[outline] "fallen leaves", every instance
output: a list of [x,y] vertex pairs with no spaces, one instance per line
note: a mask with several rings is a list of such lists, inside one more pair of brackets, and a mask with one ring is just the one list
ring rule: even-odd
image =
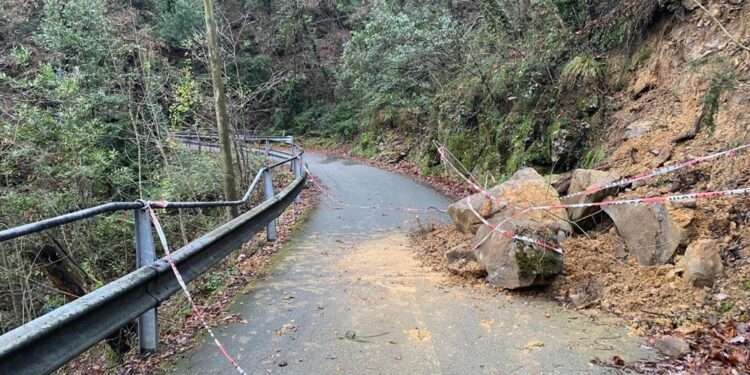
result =
[[747,323],[736,323],[731,321],[726,323],[712,326],[708,324],[696,329],[686,339],[690,344],[692,350],[684,356],[680,358],[661,359],[652,361],[645,361],[628,364],[613,359],[612,363],[603,362],[598,360],[592,362],[603,366],[617,368],[621,370],[631,370],[639,373],[652,374],[672,373],[719,374],[745,374],[750,373],[750,349],[748,342],[750,335]]
[[534,350],[532,349],[544,347],[544,343],[542,341],[536,340],[531,340],[524,346],[524,350],[529,351]]
[[293,320],[292,322],[284,324],[278,329],[275,331],[275,335],[278,336],[282,336],[288,332],[296,332],[299,327],[299,324],[295,324]]

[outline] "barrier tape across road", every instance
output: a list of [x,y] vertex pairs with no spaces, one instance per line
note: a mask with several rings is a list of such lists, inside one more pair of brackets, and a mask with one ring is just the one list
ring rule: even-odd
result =
[[[463,174],[446,155],[450,152],[443,145],[437,144],[441,160],[451,168],[459,177],[480,194],[503,207],[522,210],[510,216],[498,224],[491,224],[471,206],[468,196],[466,202],[472,213],[483,223],[493,230],[474,246],[475,249],[487,240],[493,232],[522,241],[530,243],[563,255],[562,249],[547,243],[524,236],[520,236],[499,228],[507,221],[533,210],[548,210],[596,207],[603,207],[619,205],[640,204],[660,204],[670,202],[690,200],[698,200],[745,195],[750,195],[750,187],[718,191],[691,193],[657,197],[647,197],[608,201],[604,202],[529,206],[511,205],[508,201],[502,200],[499,196],[495,197],[477,183],[474,179]],[[750,143],[732,149],[693,159],[670,166],[657,169],[653,171],[584,190],[584,191],[566,196],[561,199],[592,194],[603,190],[626,185],[649,178],[674,172],[692,165],[724,157],[733,158],[738,151],[749,149]]]
[[435,207],[422,208],[400,207],[393,207],[387,208],[375,206],[368,206],[354,205],[346,203],[341,199],[334,196],[328,192],[329,191],[312,176],[310,180],[325,196],[330,201],[337,205],[350,208],[377,211],[391,211],[413,213],[423,213],[436,212],[445,214],[445,212]]
[[728,150],[692,159],[672,165],[664,167],[648,172],[634,176],[622,179],[609,183],[589,188],[577,193],[570,194],[560,198],[564,199],[583,195],[587,195],[607,189],[625,186],[630,184],[650,178],[671,173],[690,166],[724,157],[731,158],[735,156],[739,152],[750,148],[750,144],[746,144]]

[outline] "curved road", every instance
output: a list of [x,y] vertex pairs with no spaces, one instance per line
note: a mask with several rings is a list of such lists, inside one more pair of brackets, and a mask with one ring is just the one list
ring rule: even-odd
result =
[[[217,329],[219,338],[248,373],[325,374],[457,374],[606,373],[608,369],[590,365],[595,356],[609,361],[615,354],[628,361],[648,356],[637,338],[629,337],[625,328],[603,318],[595,320],[560,308],[555,303],[531,297],[512,296],[485,286],[472,287],[450,285],[443,275],[420,266],[409,249],[407,234],[416,224],[414,214],[386,210],[376,211],[344,207],[324,198],[291,246],[274,275],[258,283],[247,293],[238,298],[230,310],[240,313],[248,321]],[[433,190],[403,176],[347,161],[312,154],[307,157],[311,172],[327,187],[329,193],[351,205],[384,207],[445,207],[451,202]],[[236,372],[218,352],[212,341],[204,338],[196,349],[179,360],[173,374],[232,374]]]

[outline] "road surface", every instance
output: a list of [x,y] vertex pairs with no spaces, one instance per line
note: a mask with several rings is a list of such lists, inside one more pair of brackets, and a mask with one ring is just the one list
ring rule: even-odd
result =
[[[465,374],[608,373],[609,369],[591,365],[590,360],[596,357],[607,360],[617,355],[628,361],[650,356],[638,338],[628,336],[627,329],[612,319],[592,319],[536,297],[513,296],[486,286],[454,286],[441,274],[423,267],[413,258],[407,235],[417,225],[414,213],[344,207],[324,198],[318,209],[312,214],[271,277],[259,282],[245,294],[240,295],[230,310],[241,314],[248,323],[238,323],[217,329],[219,338],[249,374]],[[451,201],[429,188],[399,175],[349,161],[312,154],[307,157],[311,172],[325,185],[329,193],[351,205],[390,208],[403,207],[426,208],[432,206],[445,208]],[[212,341],[204,337],[197,348],[179,359],[173,374],[237,374],[217,350]],[[442,220],[448,219],[435,213],[426,216]],[[423,224],[428,218],[422,213],[420,219]]]

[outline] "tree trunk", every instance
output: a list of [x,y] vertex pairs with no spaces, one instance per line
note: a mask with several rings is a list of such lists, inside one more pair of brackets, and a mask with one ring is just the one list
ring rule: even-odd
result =
[[[229,121],[227,108],[226,104],[227,100],[222,77],[222,68],[220,62],[220,53],[218,47],[216,25],[214,15],[214,7],[213,0],[204,0],[205,17],[211,76],[214,94],[215,107],[217,120],[222,174],[225,199],[232,201],[237,200],[237,196],[232,158],[231,145],[229,131]],[[239,213],[238,207],[232,206],[227,209],[231,217],[237,217]]]
[[[36,253],[30,253],[26,255],[45,273],[56,288],[65,294],[68,301],[72,301],[94,290],[95,284],[91,276],[82,269],[62,247],[58,242],[53,239],[54,244],[46,244]],[[131,349],[128,339],[135,330],[135,322],[130,322],[105,339],[106,342],[114,352],[120,358]]]

